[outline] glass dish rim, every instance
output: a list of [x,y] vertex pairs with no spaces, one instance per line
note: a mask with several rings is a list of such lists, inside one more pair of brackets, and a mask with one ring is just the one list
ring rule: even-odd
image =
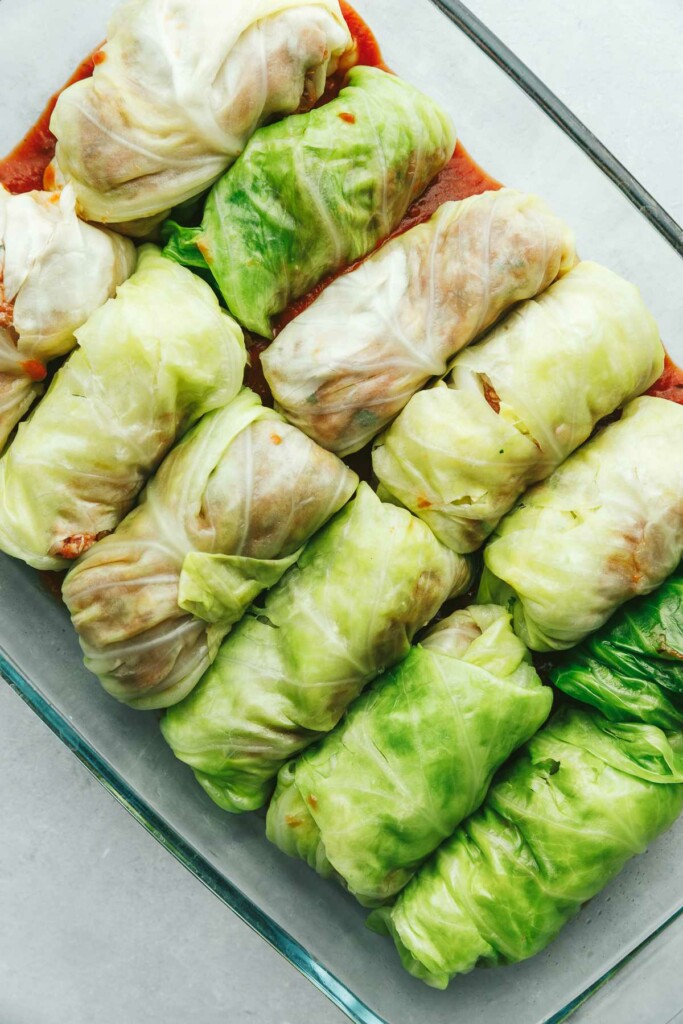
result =
[[[0,646],[0,674],[14,691],[71,751],[106,790],[172,855],[231,910],[267,942],[356,1024],[389,1024],[356,995],[252,900],[215,868],[137,794],[117,771],[85,741],[76,728],[49,703]],[[442,13],[522,89],[563,132],[570,137],[666,240],[679,255],[683,256],[683,229],[661,205],[611,152],[535,74],[460,0],[429,0]],[[682,905],[647,937],[559,1011],[544,1020],[544,1024],[559,1024],[565,1020],[683,914]]]

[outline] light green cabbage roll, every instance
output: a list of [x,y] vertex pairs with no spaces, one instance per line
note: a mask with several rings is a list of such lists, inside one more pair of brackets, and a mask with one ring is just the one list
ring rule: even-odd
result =
[[560,713],[531,740],[521,755],[495,781],[481,809],[468,819],[411,881],[392,908],[378,909],[370,917],[371,928],[392,934],[406,970],[435,988],[444,989],[452,977],[481,966],[508,964],[527,959],[544,949],[587,900],[598,894],[630,860],[672,825],[683,808],[683,749],[680,732],[668,736],[655,727],[638,723],[613,724],[593,712],[573,710]]
[[568,652],[552,666],[550,677],[555,686],[572,697],[595,706],[611,721],[643,721],[669,731],[683,730],[683,565],[654,593],[627,603],[600,631],[589,637],[577,648]]
[[36,191],[13,196],[0,184],[0,452],[14,428],[42,391],[40,383],[47,374],[46,363],[70,351],[76,343],[74,333],[92,313],[114,295],[117,287],[132,273],[135,263],[135,250],[131,242],[118,235],[85,223],[76,217],[74,191],[68,187],[59,195]]
[[424,524],[405,511],[381,502],[367,484],[361,484],[356,498],[308,544],[298,563],[266,597],[262,610],[256,607],[224,641],[216,660],[189,697],[168,711],[162,723],[162,731],[177,757],[191,765],[200,784],[218,805],[233,812],[253,810],[265,804],[281,765],[332,728],[365,685],[408,653],[413,635],[432,618],[449,595],[464,592],[472,580],[470,563],[442,546]]
[[201,229],[172,227],[166,254],[188,265],[209,267],[232,314],[248,329],[272,338],[271,319],[327,276],[369,253],[397,227],[409,207],[452,156],[456,137],[448,115],[433,101],[403,80],[373,67],[355,67],[349,73],[348,84],[336,99],[314,110],[259,130],[240,158],[209,193]]
[[231,404],[204,417],[171,452],[145,491],[140,505],[107,537],[95,544],[68,574],[62,592],[83,648],[86,666],[98,676],[106,690],[120,700],[140,709],[166,707],[186,696],[212,662],[224,637],[263,589],[273,586],[300,555],[303,545],[352,495],[359,480],[344,464],[264,406],[254,393],[245,388]]
[[620,421],[608,426],[569,459],[546,481],[529,490],[510,514],[503,519],[484,552],[485,567],[477,600],[504,604],[512,611],[515,630],[528,646],[537,651],[568,649],[604,624],[619,606],[631,598],[654,591],[674,570],[683,556],[683,407],[660,398],[641,397],[628,405]]
[[600,420],[650,387],[663,371],[664,353],[656,324],[635,287],[596,263],[583,262],[539,297],[523,304],[481,342],[457,358],[446,383],[415,395],[373,451],[373,467],[385,494],[391,495],[427,522],[441,541],[458,552],[471,552],[481,545],[526,488],[550,475],[591,433]]
[[336,0],[155,0],[127,0],[114,12],[92,76],[69,87],[60,96],[49,126],[57,138],[56,158],[61,176],[74,183],[81,214],[94,221],[118,223],[153,217],[205,190],[237,157],[256,128],[272,118],[311,107],[324,91],[327,76],[336,70],[341,60],[353,60],[351,37]]
[[537,197],[503,189],[444,204],[429,220],[394,239],[356,269],[338,278],[302,313],[288,324],[262,357],[262,366],[276,401],[289,420],[327,448],[343,456],[361,448],[389,422],[431,377],[444,375],[453,356],[488,327],[514,303],[533,296],[570,269],[576,260],[572,231]]
[[324,877],[337,877],[367,906],[386,901],[404,887],[425,858],[482,802],[495,770],[545,722],[552,704],[552,690],[542,685],[526,649],[511,630],[509,615],[499,606],[473,606],[445,618],[399,665],[384,675],[356,701],[338,727],[314,747],[282,768],[267,818],[267,836],[286,853],[303,859]]
[[140,249],[136,273],[75,333],[80,346],[57,373],[48,392],[29,419],[19,427],[16,438],[0,462],[0,548],[40,569],[58,569],[81,554],[103,535],[113,530],[132,506],[139,491],[179,435],[205,413],[230,401],[241,387],[246,356],[241,328],[221,310],[210,287],[190,272],[163,257],[153,245]]

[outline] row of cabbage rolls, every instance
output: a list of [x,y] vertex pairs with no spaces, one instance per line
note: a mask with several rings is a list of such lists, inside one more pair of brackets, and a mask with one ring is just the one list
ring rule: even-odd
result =
[[310,110],[323,95],[329,78],[358,62],[357,47],[336,0],[177,0],[170,12],[163,0],[125,0],[114,13],[107,28],[107,40],[94,57],[94,74],[61,91],[49,126],[56,139],[56,155],[45,176],[46,191],[13,196],[0,185],[0,450],[41,391],[47,364],[75,347],[76,332],[131,274],[135,265],[135,247],[121,232],[143,237],[175,206],[200,195],[236,161],[259,126],[280,117]]
[[[40,569],[70,568],[62,590],[89,667],[114,697],[140,709],[166,708],[162,734],[216,804],[235,813],[269,805],[267,835],[374,907],[371,926],[391,932],[408,969],[438,987],[475,964],[517,961],[543,948],[575,910],[676,817],[683,805],[682,588],[675,571],[683,554],[683,407],[644,394],[663,371],[664,355],[656,324],[633,286],[601,266],[577,260],[572,231],[537,198],[504,188],[443,205],[428,221],[381,245],[454,151],[455,133],[446,113],[412,86],[376,68],[354,67],[337,99],[309,111],[330,72],[354,58],[336,3],[290,4],[259,22],[270,55],[286,50],[296,68],[262,81],[274,88],[241,123],[208,121],[207,101],[188,69],[185,102],[195,121],[183,171],[175,173],[161,137],[127,140],[127,162],[110,148],[135,126],[120,75],[162,74],[163,60],[122,63],[130,37],[154,14],[154,0],[133,0],[115,20],[93,79],[65,91],[54,114],[62,192],[11,196],[1,191],[0,426],[0,548]],[[276,411],[243,386],[246,328],[272,338],[276,317],[313,285],[375,251],[281,330],[262,358]],[[187,227],[183,210],[165,223],[165,251],[80,220],[79,215],[136,230],[212,183],[199,226]],[[533,667],[530,651],[561,651],[578,644],[552,669],[555,686],[596,709],[568,705],[546,724],[554,698]],[[421,634],[449,599],[467,592],[476,581],[478,549],[486,542],[477,600]],[[374,491],[340,459],[373,441]],[[48,361],[75,348],[28,419],[15,426],[38,396]],[[258,44],[243,25],[238,67]]]

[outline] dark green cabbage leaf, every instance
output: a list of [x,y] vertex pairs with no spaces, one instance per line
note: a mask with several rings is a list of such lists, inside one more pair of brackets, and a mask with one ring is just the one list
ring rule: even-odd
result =
[[639,720],[671,731],[683,729],[683,568],[679,567],[676,573],[651,595],[637,599],[626,605],[598,632],[561,658],[551,671],[552,682],[568,695],[597,707],[611,721]]
[[673,823],[683,808],[683,734],[667,735],[656,727],[640,723],[612,723],[592,710],[564,708],[527,745],[522,753],[499,776],[480,810],[470,817],[411,881],[393,906],[373,911],[369,927],[392,935],[407,971],[434,987],[445,988],[452,977],[479,965],[509,964],[526,959],[543,950],[587,900],[596,895],[627,863]]

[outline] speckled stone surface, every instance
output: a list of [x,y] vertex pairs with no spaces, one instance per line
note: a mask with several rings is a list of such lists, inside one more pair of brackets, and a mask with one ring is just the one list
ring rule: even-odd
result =
[[[98,784],[9,688],[0,683],[0,1024],[228,1024],[339,1024],[346,1018],[168,855]],[[471,0],[470,7],[527,62],[680,221],[683,215],[680,185],[683,160],[683,65],[680,60],[683,14],[681,0],[660,0],[655,7],[644,0],[577,0],[565,6],[538,0]],[[579,1024],[661,1024],[683,1020],[683,988],[680,965],[683,954],[683,920],[655,940],[572,1018]],[[5,86],[25,74],[44,46],[53,43],[32,18],[33,0],[0,0],[22,31],[35,30],[35,53],[16,50],[16,65],[2,67],[0,80]],[[68,44],[76,56],[84,50],[75,31]]]

